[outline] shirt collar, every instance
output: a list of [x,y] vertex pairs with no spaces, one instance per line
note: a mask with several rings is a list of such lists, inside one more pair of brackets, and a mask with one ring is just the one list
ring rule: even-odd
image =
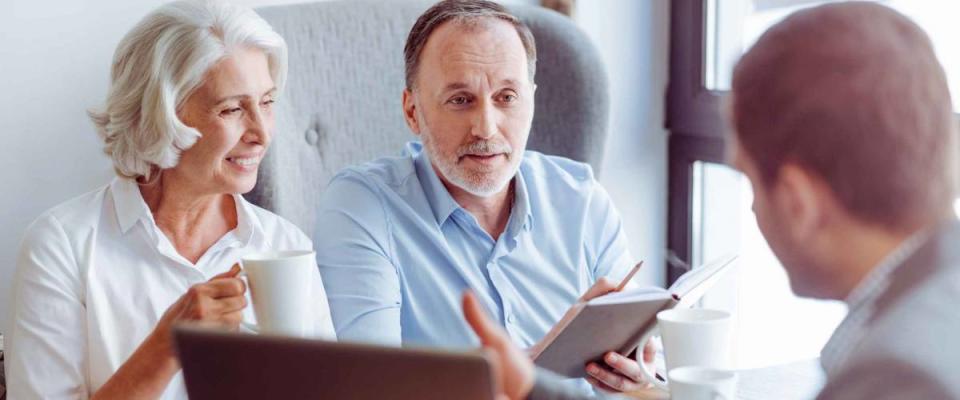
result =
[[873,304],[889,288],[891,275],[929,239],[931,232],[928,228],[913,234],[899,245],[891,252],[864,277],[850,293],[844,301],[848,306],[848,314],[834,332],[823,348],[821,354],[821,364],[828,376],[834,375],[852,353],[864,332],[865,327],[874,312]]
[[844,301],[852,312],[861,308],[865,305],[873,302],[884,290],[889,277],[897,267],[904,263],[914,252],[926,242],[929,237],[929,230],[924,229],[913,234],[901,243],[864,277],[850,293]]
[[[109,186],[114,202],[115,210],[120,228],[122,233],[125,233],[139,221],[145,221],[146,226],[155,225],[152,213],[146,204],[139,189],[137,182],[133,178],[121,177],[115,177]],[[228,234],[233,234],[242,245],[246,245],[250,243],[256,232],[262,232],[262,228],[250,204],[239,194],[233,195],[237,213],[237,227]]]
[[246,246],[253,241],[255,235],[264,236],[262,227],[258,218],[253,210],[253,206],[240,194],[233,194],[233,196],[237,211],[237,226],[234,231],[236,237],[240,242],[242,246]]
[[445,187],[434,169],[427,153],[423,148],[422,144],[418,142],[411,142],[406,145],[405,151],[411,154],[414,160],[416,172],[423,189],[425,195],[438,225],[443,225],[453,212],[461,207],[453,198]]
[[[456,201],[445,187],[434,169],[427,153],[420,142],[409,142],[404,150],[413,157],[416,171],[431,209],[438,225],[442,225],[456,210],[462,208]],[[514,196],[514,208],[511,214],[511,218],[515,215],[524,216],[513,223],[522,223],[522,227],[529,232],[531,228],[533,217],[528,193],[521,167],[515,177]]]
[[110,186],[110,191],[113,198],[116,214],[122,233],[126,233],[137,222],[145,218],[152,221],[152,216],[140,192],[137,184],[134,179],[125,177],[115,177]]
[[523,173],[522,172],[522,164],[515,177],[514,188],[515,197],[514,200],[514,206],[512,214],[523,217],[516,220],[515,224],[520,223],[522,228],[527,231],[531,229],[533,218],[532,208],[530,201],[530,197]]

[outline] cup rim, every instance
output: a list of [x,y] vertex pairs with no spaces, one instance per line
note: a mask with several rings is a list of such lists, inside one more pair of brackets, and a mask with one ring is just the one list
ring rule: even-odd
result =
[[700,366],[682,366],[671,369],[668,375],[670,382],[675,382],[689,384],[704,384],[717,383],[737,379],[737,372],[734,370]]
[[241,261],[254,261],[252,262],[275,260],[301,257],[306,256],[315,257],[315,251],[311,250],[280,250],[278,251],[267,251],[250,253],[241,257]]
[[732,315],[730,312],[723,310],[699,308],[675,308],[667,310],[661,311],[657,313],[657,317],[658,321],[662,321],[678,323],[713,324],[724,323],[730,319]]

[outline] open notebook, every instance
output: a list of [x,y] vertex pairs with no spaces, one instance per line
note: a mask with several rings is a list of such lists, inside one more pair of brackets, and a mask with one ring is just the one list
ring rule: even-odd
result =
[[736,259],[737,255],[729,255],[687,272],[668,288],[649,287],[630,289],[601,296],[588,301],[576,303],[530,352],[535,362],[539,366],[569,377],[586,377],[585,367],[588,362],[600,360],[607,351],[615,351],[625,355],[630,354],[640,345],[639,340],[656,325],[656,315],[659,311],[676,307],[691,307],[719,279],[722,274]]

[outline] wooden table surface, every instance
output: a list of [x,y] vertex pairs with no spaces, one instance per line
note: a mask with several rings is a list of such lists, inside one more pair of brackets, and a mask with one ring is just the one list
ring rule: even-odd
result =
[[[823,386],[825,379],[818,359],[812,359],[803,361],[763,368],[742,370],[738,371],[737,400],[768,400],[772,399],[785,400],[807,400],[814,399]],[[642,400],[669,400],[669,393],[659,389],[650,389],[639,392],[630,393],[630,397]]]

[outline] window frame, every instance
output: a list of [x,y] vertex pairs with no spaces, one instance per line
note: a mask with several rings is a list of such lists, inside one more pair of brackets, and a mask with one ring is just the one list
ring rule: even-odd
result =
[[[722,100],[728,92],[712,90],[706,87],[705,76],[706,58],[707,0],[672,0],[670,11],[669,78],[667,91],[665,128],[669,131],[668,148],[668,203],[666,276],[668,286],[689,269],[693,254],[693,169],[696,162],[701,161],[728,165],[725,155],[726,140],[724,132],[727,128],[722,111]],[[960,113],[955,113],[957,124],[960,130]]]
[[672,0],[671,4],[670,53],[669,79],[667,91],[667,105],[666,128],[669,132],[668,149],[668,182],[667,283],[672,284],[677,278],[688,270],[692,259],[693,169],[695,162],[701,161],[725,164],[724,120],[720,111],[725,92],[709,90],[705,83],[706,39],[705,32],[707,12],[706,0]]

